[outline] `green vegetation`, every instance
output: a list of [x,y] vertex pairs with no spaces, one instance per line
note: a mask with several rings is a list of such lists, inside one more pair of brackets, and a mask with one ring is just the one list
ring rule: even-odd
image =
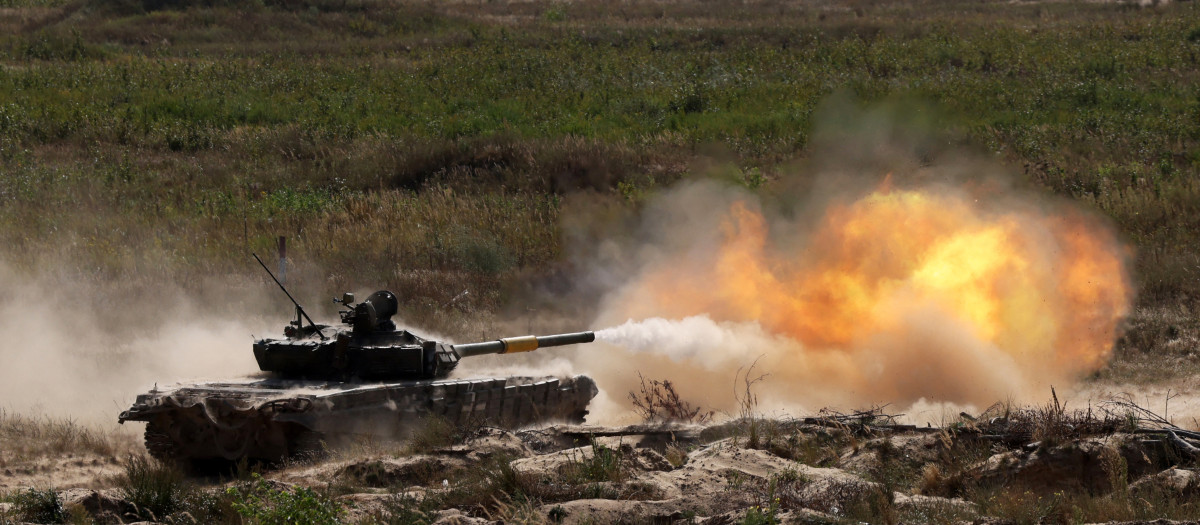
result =
[[267,481],[256,475],[253,481],[245,486],[228,489],[228,493],[232,498],[232,508],[249,523],[260,525],[316,525],[341,523],[340,517],[345,512],[341,505],[326,496],[307,488],[302,487],[283,489],[274,487]]
[[572,460],[561,473],[568,483],[576,485],[592,482],[613,482],[618,483],[624,480],[625,476],[622,467],[623,453],[621,449],[614,449],[594,440],[591,444],[591,454],[581,454]]
[[26,269],[65,265],[70,276],[147,285],[172,281],[191,291],[213,286],[209,276],[255,274],[244,253],[269,251],[280,234],[289,237],[298,293],[310,297],[346,289],[388,287],[402,292],[406,318],[452,333],[469,333],[555,272],[591,231],[563,235],[564,209],[575,215],[635,207],[646,195],[683,177],[699,176],[695,161],[711,156],[732,165],[732,181],[769,193],[797,160],[814,157],[819,128],[837,135],[842,116],[821,109],[831,97],[844,96],[868,107],[888,107],[909,133],[933,137],[913,149],[922,162],[970,148],[1022,172],[1024,181],[1107,214],[1136,249],[1137,284],[1143,305],[1197,304],[1200,251],[1189,237],[1200,228],[1200,100],[1195,89],[1200,51],[1200,7],[1191,2],[1143,9],[1120,3],[1022,5],[942,1],[857,4],[636,3],[614,7],[605,2],[452,3],[370,0],[118,0],[2,0],[0,4],[0,236],[7,264]]
[[68,519],[69,515],[57,493],[52,489],[40,489],[30,488],[18,493],[13,499],[17,518],[23,521],[38,523],[63,523]]

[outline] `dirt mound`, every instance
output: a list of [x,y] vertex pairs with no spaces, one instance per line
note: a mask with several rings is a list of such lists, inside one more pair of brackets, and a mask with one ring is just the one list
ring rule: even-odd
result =
[[1123,461],[1116,448],[1106,440],[1093,440],[1089,439],[1029,451],[1021,450],[1004,452],[993,456],[971,471],[978,485],[990,487],[1012,485],[1044,493],[1050,493],[1067,490],[1076,491],[1082,490],[1094,494],[1109,493],[1120,481],[1116,477],[1125,475]]
[[1128,488],[1133,497],[1152,498],[1159,496],[1164,496],[1193,501],[1200,498],[1200,472],[1193,469],[1170,468],[1156,474],[1139,479]]
[[76,506],[85,510],[88,515],[92,516],[99,522],[122,522],[129,516],[137,516],[138,510],[136,506],[123,498],[119,492],[111,490],[100,491],[80,489],[70,489],[59,495],[65,507],[69,508]]

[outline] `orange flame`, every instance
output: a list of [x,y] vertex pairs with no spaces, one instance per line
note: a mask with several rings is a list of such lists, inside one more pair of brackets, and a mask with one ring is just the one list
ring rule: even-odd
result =
[[637,309],[675,317],[706,314],[716,321],[757,322],[768,332],[798,341],[800,351],[824,355],[870,351],[871,340],[904,338],[915,311],[967,333],[984,348],[1031,376],[1053,380],[1095,371],[1107,363],[1120,320],[1126,315],[1132,295],[1124,264],[1127,252],[1108,230],[1082,214],[1068,210],[1045,211],[1022,205],[996,211],[965,194],[919,190],[894,190],[887,181],[879,190],[851,203],[831,207],[807,237],[787,225],[774,228],[747,200],[733,203],[722,224],[721,241],[709,265],[696,272],[674,267],[656,269],[641,282]]

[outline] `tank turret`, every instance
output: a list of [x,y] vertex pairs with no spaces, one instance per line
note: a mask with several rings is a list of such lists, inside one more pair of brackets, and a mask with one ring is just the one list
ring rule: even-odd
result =
[[344,327],[316,324],[260,259],[253,256],[295,306],[297,318],[284,329],[285,339],[260,339],[253,344],[253,351],[260,370],[277,374],[284,378],[342,380],[358,379],[385,380],[433,379],[447,377],[462,357],[530,351],[539,348],[591,342],[595,340],[593,332],[507,338],[489,342],[454,345],[424,339],[406,330],[399,330],[390,318],[398,312],[399,302],[394,293],[384,290],[373,293],[364,301],[356,303],[354,294],[348,293],[333,301],[346,307],[339,312]]
[[338,302],[347,308],[339,313],[344,326],[302,325],[300,317],[285,329],[285,339],[261,339],[254,343],[253,350],[260,369],[289,378],[344,380],[354,379],[385,380],[434,379],[445,377],[453,370],[461,358],[489,354],[503,354],[530,351],[542,348],[595,341],[593,332],[503,338],[494,341],[454,345],[425,339],[406,330],[398,329],[390,318],[398,310],[398,301],[391,291],[378,291],[362,302],[355,304],[353,294],[345,294]]

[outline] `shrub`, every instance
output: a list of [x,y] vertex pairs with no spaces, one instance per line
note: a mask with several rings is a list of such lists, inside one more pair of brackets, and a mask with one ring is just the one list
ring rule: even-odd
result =
[[748,510],[741,522],[741,525],[775,525],[781,523],[776,515],[778,510],[776,506],[770,506],[764,509],[758,506],[751,506]]
[[629,396],[633,403],[635,411],[648,423],[667,421],[702,424],[710,422],[715,412],[709,411],[705,412],[699,407],[692,406],[689,402],[682,400],[670,380],[646,380],[639,372],[640,388],[637,392],[629,391]]
[[187,484],[183,472],[173,465],[143,456],[133,456],[126,461],[124,474],[119,483],[124,498],[136,506],[136,512],[140,518],[154,521],[161,520],[184,509],[185,501],[191,491],[191,487]]
[[344,511],[340,505],[332,499],[307,488],[282,489],[274,487],[260,476],[256,474],[251,482],[238,487],[231,487],[226,492],[232,499],[232,508],[249,522],[260,525],[319,525],[340,523]]
[[462,441],[464,437],[464,431],[443,417],[431,415],[422,419],[418,425],[414,428],[406,449],[406,453],[425,453],[440,448],[446,447]]
[[623,480],[622,460],[624,455],[621,450],[612,448],[592,440],[591,448],[592,454],[588,456],[581,456],[569,464],[564,474],[568,482],[575,485],[590,482],[602,482],[606,481],[619,482]]
[[681,467],[687,463],[688,459],[688,452],[683,448],[671,442],[666,448],[664,456],[671,465],[676,468]]
[[558,22],[563,21],[567,18],[565,9],[560,5],[554,5],[545,9],[542,14],[543,19],[549,22]]
[[37,489],[31,488],[17,494],[13,501],[17,517],[22,521],[37,523],[62,523],[67,520],[68,514],[56,492],[52,489]]
[[460,507],[471,507],[487,509],[495,509],[500,502],[525,499],[535,486],[536,480],[518,472],[511,466],[512,458],[505,455],[499,455],[489,459],[465,477],[456,481],[450,490],[435,496],[437,508]]
[[384,503],[383,508],[374,514],[371,522],[388,525],[428,525],[437,520],[438,516],[435,505],[436,499],[427,497],[419,500],[415,497],[405,493],[397,493],[388,498]]
[[51,60],[78,61],[99,54],[90,46],[84,43],[79,31],[72,31],[68,36],[55,32],[48,32],[44,31],[32,37],[26,41],[21,50],[24,58],[34,60]]

